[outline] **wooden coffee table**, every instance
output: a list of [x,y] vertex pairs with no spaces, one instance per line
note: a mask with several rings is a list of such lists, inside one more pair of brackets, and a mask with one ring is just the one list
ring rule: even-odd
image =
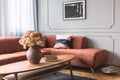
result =
[[[14,74],[15,75],[14,80],[18,80],[18,76],[19,78],[18,73],[19,73],[31,71],[36,70],[43,69],[51,67],[58,65],[63,64],[66,62],[68,62],[68,65],[70,69],[71,79],[72,80],[73,80],[73,76],[72,69],[70,61],[76,56],[73,55],[58,55],[57,58],[58,56],[58,60],[53,62],[46,62],[44,57],[41,59],[39,64],[30,64],[27,60],[23,61],[16,62],[4,65],[0,66],[0,80],[2,80],[2,75],[9,74]],[[54,72],[53,70],[51,73]]]

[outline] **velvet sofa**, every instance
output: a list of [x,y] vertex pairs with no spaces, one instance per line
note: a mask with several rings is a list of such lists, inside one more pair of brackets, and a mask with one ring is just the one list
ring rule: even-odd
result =
[[[56,40],[56,36],[54,35],[45,35],[46,41],[46,46],[43,48],[41,48],[41,51],[43,55],[49,54],[62,55],[66,54],[71,55],[71,54],[76,56],[75,57],[71,62],[72,66],[76,66],[89,68],[93,71],[95,70],[93,69],[102,64],[103,64],[106,59],[107,55],[107,51],[103,49],[87,48],[86,49],[87,43],[87,39],[86,37],[78,36],[72,36],[70,49],[56,49],[52,47],[55,45]],[[17,61],[25,60],[26,58],[26,50],[23,49],[23,48],[18,42],[21,37],[3,37],[5,38],[0,38],[0,65],[2,65]]]

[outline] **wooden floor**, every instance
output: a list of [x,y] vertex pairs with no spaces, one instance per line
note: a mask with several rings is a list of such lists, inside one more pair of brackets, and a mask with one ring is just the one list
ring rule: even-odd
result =
[[[95,71],[95,74],[93,74],[91,73],[90,69],[86,69],[86,68],[80,68],[80,67],[72,67],[73,70],[73,75],[76,75],[76,76],[88,77],[88,78],[92,78],[97,80],[120,80],[120,72],[114,74],[105,74],[101,72],[100,70],[102,67],[97,68]],[[70,72],[69,69],[63,69],[63,70],[60,70],[60,72],[67,73],[67,74],[70,74]],[[11,79],[8,79],[8,80],[13,80],[14,77],[13,73],[12,76],[9,76],[9,77],[12,77]],[[33,76],[34,79],[36,75],[34,76],[34,75],[29,76],[32,77]],[[24,79],[24,80],[31,80],[31,79],[29,79],[26,77],[27,79]],[[21,73],[22,74],[21,76],[23,77],[24,73]],[[27,72],[25,74],[30,72]],[[39,75],[36,76],[39,77]],[[37,71],[39,72],[38,70]],[[20,75],[19,76],[20,77]],[[120,68],[120,67],[119,67]],[[23,80],[23,79],[22,80]]]
[[[120,80],[120,72],[113,74],[105,74],[100,71],[101,67],[96,69],[95,71],[95,75],[94,73],[93,75],[89,69],[81,68],[76,67],[78,68],[74,67],[73,67],[73,74],[79,76],[88,77],[89,78],[93,78],[97,80]],[[70,74],[69,69],[66,69],[59,71],[65,73],[69,74],[69,72]]]

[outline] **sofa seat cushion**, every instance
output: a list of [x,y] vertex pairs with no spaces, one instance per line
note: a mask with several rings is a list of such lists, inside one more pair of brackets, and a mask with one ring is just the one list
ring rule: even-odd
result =
[[45,48],[42,50],[46,50],[50,52],[51,54],[62,55],[66,54],[71,55],[75,55],[75,57],[71,62],[73,66],[89,67],[93,67],[94,68],[99,65],[103,63],[105,61],[107,54],[106,50],[102,49],[92,49],[94,48],[90,49],[92,48],[88,49],[61,49],[49,48]]
[[42,48],[40,49],[43,57],[45,55],[50,55],[51,53],[49,49],[50,48]]
[[10,53],[4,54],[0,54],[0,65],[2,65],[14,62],[21,61],[26,59],[26,51],[22,51],[18,52]]

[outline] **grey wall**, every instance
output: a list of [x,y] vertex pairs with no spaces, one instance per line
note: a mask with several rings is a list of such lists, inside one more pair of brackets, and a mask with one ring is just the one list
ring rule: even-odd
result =
[[39,29],[42,33],[47,34],[69,34],[85,36],[89,38],[88,45],[88,47],[101,48],[107,49],[109,52],[108,57],[106,63],[110,64],[119,65],[120,65],[120,28],[120,8],[120,0],[86,0],[86,19],[84,20],[74,20],[64,21],[63,18],[62,11],[62,6],[63,2],[67,1],[71,1],[69,0],[39,0]]

